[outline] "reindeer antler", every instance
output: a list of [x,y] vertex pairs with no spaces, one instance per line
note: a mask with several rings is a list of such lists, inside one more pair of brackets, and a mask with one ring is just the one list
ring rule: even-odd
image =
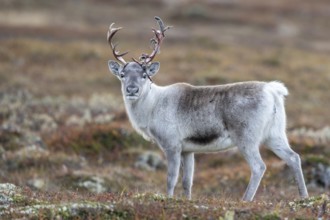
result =
[[127,54],[129,52],[125,52],[120,54],[120,52],[116,50],[116,46],[117,48],[118,44],[113,44],[112,41],[113,36],[120,30],[122,29],[121,27],[115,28],[113,28],[114,23],[112,23],[109,27],[109,29],[107,33],[107,39],[110,46],[112,50],[114,57],[123,64],[124,64],[125,66],[126,62],[123,57],[123,56]]
[[132,58],[133,60],[141,65],[146,65],[150,63],[160,51],[160,47],[162,42],[165,37],[165,31],[171,28],[173,26],[167,26],[166,28],[163,22],[160,17],[155,16],[155,20],[156,20],[159,26],[160,30],[152,29],[152,30],[155,35],[155,37],[150,40],[150,41],[153,46],[153,50],[151,54],[150,55],[146,54],[142,54],[139,59],[139,61],[135,60],[137,59]]

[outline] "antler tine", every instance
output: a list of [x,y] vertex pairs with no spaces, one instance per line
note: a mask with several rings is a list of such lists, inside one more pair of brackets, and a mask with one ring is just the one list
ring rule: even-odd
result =
[[156,16],[155,15],[155,20],[156,20],[160,28],[160,30],[165,38],[164,32],[165,34],[165,31],[171,28],[173,27],[171,26],[167,26],[166,28],[163,22],[160,17]]
[[151,62],[160,51],[160,46],[165,36],[164,32],[172,27],[173,26],[167,26],[166,28],[163,22],[160,17],[155,16],[155,20],[157,21],[160,30],[152,29],[152,30],[155,35],[155,37],[150,40],[150,41],[153,46],[153,50],[151,54],[150,55],[146,54],[142,54],[139,59],[139,61],[135,60],[137,59],[132,58],[134,62],[144,66]]
[[164,22],[159,17],[155,16],[155,20],[157,21],[160,30],[152,29],[155,35],[155,38],[152,38],[151,41],[154,47],[152,53],[145,58],[144,62],[147,64],[151,62],[160,51],[160,47],[163,40],[165,36],[165,31],[171,28],[171,26],[169,26],[165,27]]
[[112,50],[114,56],[117,60],[121,62],[122,62],[125,66],[126,62],[123,57],[123,56],[127,54],[129,52],[120,53],[120,52],[116,50],[116,46],[117,48],[118,44],[113,44],[112,41],[113,36],[120,30],[122,29],[122,27],[114,28],[113,29],[114,23],[112,23],[109,27],[109,29],[107,33],[107,39],[110,46]]

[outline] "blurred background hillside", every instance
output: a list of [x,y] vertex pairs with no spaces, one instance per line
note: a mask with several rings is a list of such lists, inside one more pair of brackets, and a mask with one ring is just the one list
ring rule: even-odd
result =
[[[21,0],[1,0],[0,5],[0,147],[1,162],[0,183],[9,182],[22,187],[28,187],[37,192],[75,192],[86,193],[165,192],[166,163],[162,154],[154,144],[146,142],[133,131],[126,116],[120,90],[120,82],[108,72],[107,61],[113,58],[106,40],[106,34],[109,24],[113,22],[125,28],[116,35],[120,51],[129,51],[126,60],[151,50],[149,40],[152,36],[151,28],[156,26],[154,16],[160,16],[167,25],[174,26],[168,33],[156,60],[161,62],[161,70],[154,78],[154,82],[161,85],[184,81],[195,85],[220,84],[251,80],[271,81],[278,80],[285,83],[291,93],[286,101],[289,139],[294,149],[301,154],[308,187],[313,196],[328,191],[330,184],[330,126],[330,57],[330,4],[328,0],[281,0],[273,1],[251,0],[184,0],[180,1],[168,0],[71,0],[65,1]],[[250,174],[245,162],[234,150],[218,154],[198,155],[193,198],[211,197],[239,199],[246,187]],[[268,151],[263,151],[268,170],[257,194],[257,199],[271,200],[294,198],[299,194],[286,166]],[[181,187],[179,183],[176,191],[181,192]]]

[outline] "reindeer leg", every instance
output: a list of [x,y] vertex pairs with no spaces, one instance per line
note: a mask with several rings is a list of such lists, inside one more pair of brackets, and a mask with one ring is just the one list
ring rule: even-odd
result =
[[173,150],[168,150],[164,153],[166,153],[168,170],[167,175],[167,193],[169,197],[173,197],[174,191],[175,186],[178,180],[179,173],[180,169],[181,156],[181,152],[180,152]]
[[182,183],[184,191],[185,196],[190,200],[191,198],[191,190],[193,182],[194,166],[194,153],[182,153],[182,160],[183,174]]
[[273,151],[276,155],[286,162],[286,163],[290,168],[294,175],[295,180],[298,185],[298,187],[299,193],[302,198],[308,197],[308,194],[303,175],[301,164],[300,156],[290,148],[289,144],[287,140],[286,135],[281,136],[283,137],[272,137],[268,139],[266,143],[268,148]]
[[249,184],[242,199],[245,201],[252,201],[258,188],[262,178],[266,169],[266,166],[261,157],[259,150],[259,146],[257,145],[250,145],[248,146],[243,146],[245,147],[238,146],[244,157],[248,163],[251,170],[251,175],[250,179]]

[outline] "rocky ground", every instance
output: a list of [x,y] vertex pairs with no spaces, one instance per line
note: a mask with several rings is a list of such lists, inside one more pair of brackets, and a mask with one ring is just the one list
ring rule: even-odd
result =
[[[294,218],[318,217],[322,219],[327,211],[325,206],[329,200],[328,196],[324,194],[316,197],[311,197],[307,199],[288,202],[257,202],[245,203],[234,201],[227,201],[223,199],[203,199],[195,200],[171,199],[159,194],[145,193],[141,194],[137,193],[123,193],[119,194],[103,193],[94,196],[74,193],[48,193],[34,192],[27,188],[22,188],[8,183],[0,185],[0,191],[1,195],[0,202],[0,214],[2,218],[8,218],[52,219],[197,219],[223,219],[227,220],[238,219],[281,219],[285,216],[288,218],[296,217]],[[66,202],[59,202],[60,199],[66,199]],[[50,202],[49,199],[56,200]]]

